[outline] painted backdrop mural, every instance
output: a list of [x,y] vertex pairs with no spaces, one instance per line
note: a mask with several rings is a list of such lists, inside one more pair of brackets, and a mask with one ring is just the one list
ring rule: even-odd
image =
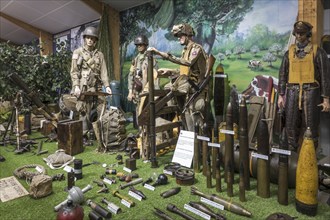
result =
[[[180,56],[182,48],[177,39],[172,36],[170,31],[174,24],[186,22],[192,25],[196,33],[194,40],[201,44],[208,53],[212,53],[217,59],[216,65],[221,63],[229,77],[231,84],[235,84],[240,92],[245,91],[255,76],[260,75],[267,75],[277,77],[283,54],[291,37],[291,31],[298,12],[298,0],[207,0],[157,0],[121,13],[121,57],[122,69],[121,80],[124,106],[126,101],[127,87],[127,75],[130,61],[136,54],[135,47],[133,43],[134,37],[141,33],[148,36],[150,45],[162,51],[169,51],[173,54]],[[158,59],[160,67],[175,67],[172,63]]]

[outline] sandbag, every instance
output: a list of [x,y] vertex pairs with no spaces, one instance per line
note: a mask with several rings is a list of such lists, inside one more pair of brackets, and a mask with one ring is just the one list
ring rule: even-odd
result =
[[52,193],[52,179],[50,176],[42,174],[35,176],[32,179],[30,186],[30,193],[31,197],[36,198],[36,199],[39,198],[45,197]]

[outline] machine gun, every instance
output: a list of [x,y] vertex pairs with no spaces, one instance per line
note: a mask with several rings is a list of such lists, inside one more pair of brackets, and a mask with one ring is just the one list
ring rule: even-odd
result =
[[204,80],[198,85],[195,86],[198,88],[195,93],[194,92],[186,103],[182,112],[182,114],[184,113],[189,106],[198,96],[206,87],[208,84],[212,76],[211,72],[216,59],[215,58],[212,54],[209,57],[208,62],[208,66],[205,75]]
[[39,94],[33,91],[28,87],[24,81],[22,81],[16,73],[12,73],[8,75],[8,78],[16,85],[26,93],[26,96],[28,100],[35,104],[38,108],[38,109],[46,119],[50,120],[56,129],[57,127],[58,119],[52,114],[45,104],[43,104],[38,95]]

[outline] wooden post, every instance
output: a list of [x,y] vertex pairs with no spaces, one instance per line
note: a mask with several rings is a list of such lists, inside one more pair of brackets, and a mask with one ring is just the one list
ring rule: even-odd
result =
[[298,5],[298,20],[300,20],[308,22],[312,25],[313,25],[312,34],[312,43],[315,44],[320,45],[321,39],[323,35],[324,30],[324,22],[323,18],[324,12],[323,5],[321,1],[322,0],[299,0]]

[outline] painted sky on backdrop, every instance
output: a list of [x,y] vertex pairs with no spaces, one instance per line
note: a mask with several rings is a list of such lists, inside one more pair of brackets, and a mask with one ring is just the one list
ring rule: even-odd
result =
[[[252,11],[246,14],[243,21],[240,24],[237,31],[240,32],[245,33],[251,28],[260,23],[267,25],[270,30],[274,30],[280,33],[286,32],[291,29],[296,19],[298,11],[298,0],[255,0]],[[272,14],[275,16],[268,16]]]

